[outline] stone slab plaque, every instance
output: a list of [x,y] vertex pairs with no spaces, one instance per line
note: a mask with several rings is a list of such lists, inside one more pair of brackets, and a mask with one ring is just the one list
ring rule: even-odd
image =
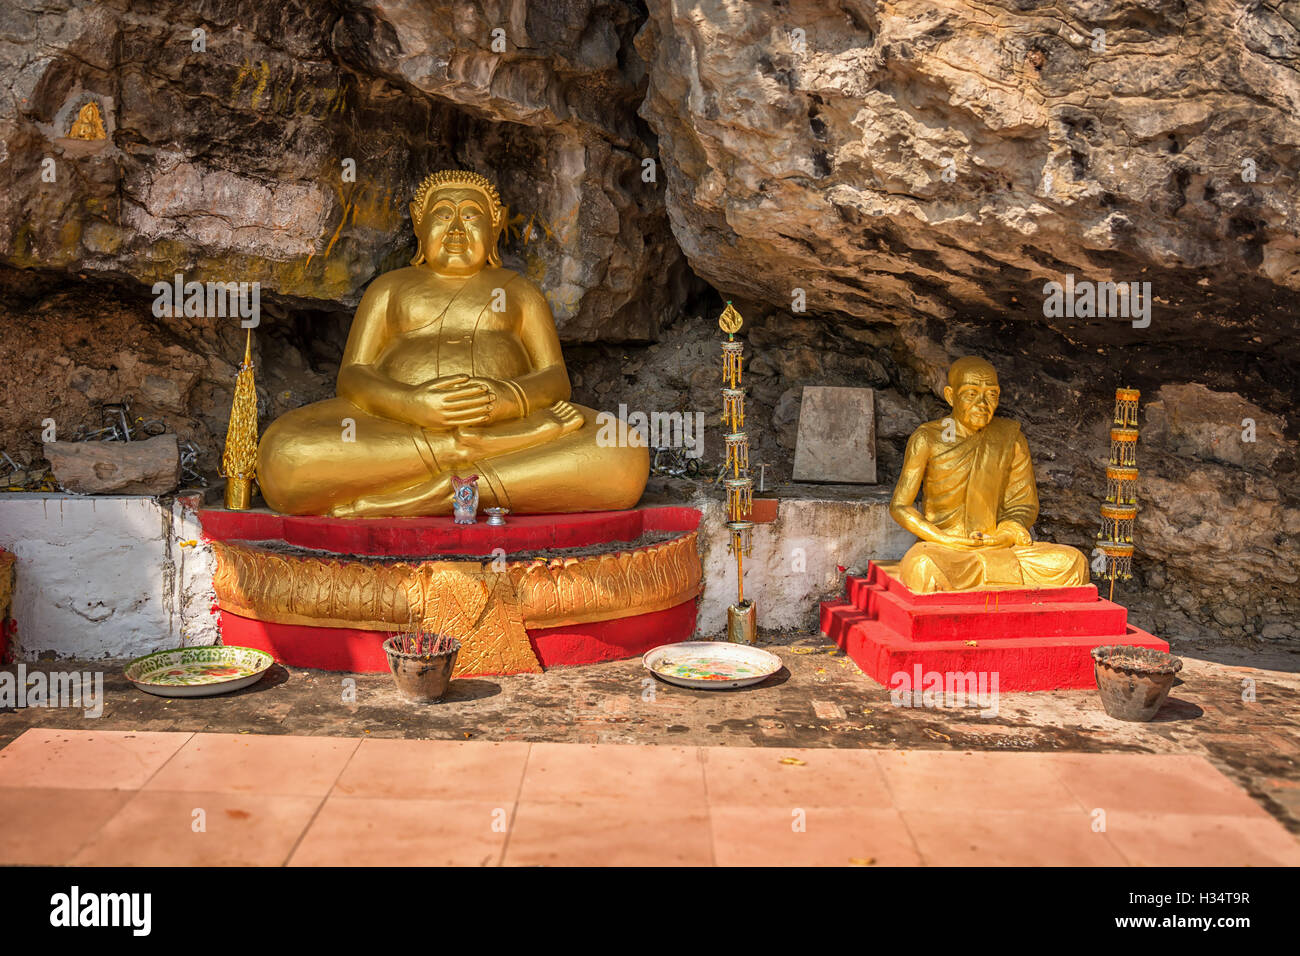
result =
[[875,426],[873,388],[805,386],[802,393],[793,470],[794,481],[876,484]]

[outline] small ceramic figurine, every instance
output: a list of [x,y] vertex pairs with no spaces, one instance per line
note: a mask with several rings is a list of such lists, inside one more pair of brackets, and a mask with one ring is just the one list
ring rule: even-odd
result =
[[478,474],[463,479],[452,474],[451,479],[453,486],[453,510],[455,524],[475,524],[479,499]]

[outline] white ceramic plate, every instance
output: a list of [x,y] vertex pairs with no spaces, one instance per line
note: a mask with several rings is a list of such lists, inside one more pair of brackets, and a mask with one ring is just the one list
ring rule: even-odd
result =
[[686,687],[708,689],[733,688],[759,683],[779,671],[783,666],[779,657],[772,653],[755,647],[727,642],[712,642],[692,641],[665,645],[652,649],[643,656],[643,664],[650,673],[667,682]]
[[198,697],[218,695],[246,687],[261,679],[274,662],[273,656],[263,651],[244,647],[212,646],[173,649],[153,653],[134,660],[126,667],[124,674],[137,688],[155,695],[167,697]]

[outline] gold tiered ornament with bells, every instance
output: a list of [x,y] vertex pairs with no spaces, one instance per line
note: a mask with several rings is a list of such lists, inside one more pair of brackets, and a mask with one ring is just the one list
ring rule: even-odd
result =
[[744,558],[752,553],[752,524],[753,482],[748,473],[748,440],[744,430],[744,393],[742,386],[743,343],[734,338],[744,320],[729,300],[718,322],[728,338],[722,343],[723,369],[722,403],[726,460],[722,483],[726,489],[729,547],[737,562],[737,603],[728,607],[726,641],[689,641],[659,646],[643,656],[643,666],[654,676],[669,683],[700,689],[726,689],[758,684],[780,671],[783,665],[778,656],[756,646],[756,609],[753,601],[744,598]]
[[222,473],[226,478],[225,505],[228,510],[246,510],[250,507],[252,483],[256,477],[258,445],[258,422],[257,399],[251,355],[251,329],[247,331],[245,355],[236,378],[231,414],[222,462]]
[[727,497],[729,552],[736,556],[738,601],[728,608],[727,640],[735,643],[752,644],[756,642],[756,609],[753,601],[744,597],[744,557],[751,555],[753,526],[752,520],[753,480],[748,474],[749,462],[748,438],[744,430],[744,391],[742,387],[743,343],[734,337],[744,322],[729,300],[719,319],[719,326],[729,336],[722,344],[724,386],[721,390],[723,406],[722,420],[727,429],[724,437],[727,477],[724,481]]
[[1116,391],[1115,415],[1111,435],[1110,460],[1106,470],[1107,485],[1106,498],[1100,509],[1101,529],[1098,535],[1098,547],[1105,559],[1105,576],[1110,582],[1110,598],[1113,599],[1115,578],[1126,581],[1132,578],[1133,537],[1137,508],[1136,484],[1138,477],[1136,451],[1138,438],[1137,415],[1140,393],[1138,389],[1121,388]]

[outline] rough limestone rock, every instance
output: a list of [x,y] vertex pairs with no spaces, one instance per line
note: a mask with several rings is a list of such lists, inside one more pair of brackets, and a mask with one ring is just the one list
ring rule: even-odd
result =
[[175,434],[165,434],[138,441],[51,442],[45,445],[45,455],[60,486],[68,491],[81,494],[161,495],[176,490],[180,480],[180,454]]
[[[912,322],[1043,317],[1044,284],[1071,274],[1090,282],[1151,282],[1155,302],[1151,336],[1194,328],[1223,340],[1222,326],[1264,348],[1286,341],[1276,322],[1300,286],[1300,194],[1295,185],[1296,142],[1300,142],[1300,13],[1295,4],[1242,4],[1228,0],[1125,0],[1044,5],[1016,0],[977,3],[961,0],[730,2],[726,0],[650,0],[650,18],[636,42],[648,65],[650,85],[641,111],[660,136],[673,229],[694,270],[713,285],[789,308],[801,288],[809,311]],[[1105,338],[1129,324],[1094,320],[1092,338]]]
[[[660,189],[642,178],[643,160],[653,158],[653,139],[636,115],[645,70],[631,48],[637,5],[619,0],[540,4],[376,2],[262,4],[244,0],[211,0],[202,4],[39,0],[0,8],[0,229],[0,262],[18,266],[124,276],[148,286],[182,272],[189,281],[260,281],[264,294],[350,308],[374,274],[406,263],[414,249],[407,206],[419,179],[438,167],[465,166],[494,174],[511,211],[506,263],[527,273],[547,293],[564,339],[650,339],[680,305],[689,278],[667,225]],[[88,103],[101,115],[102,139],[73,136]]]

